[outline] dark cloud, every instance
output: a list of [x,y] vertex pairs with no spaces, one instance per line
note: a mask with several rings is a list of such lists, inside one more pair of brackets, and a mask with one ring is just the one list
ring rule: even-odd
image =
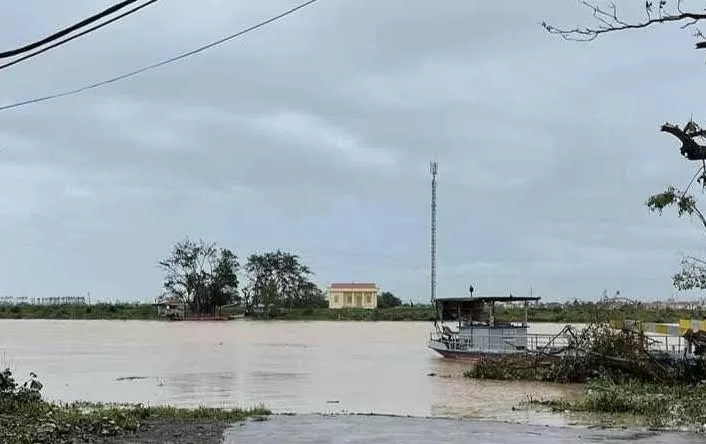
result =
[[[279,248],[295,250],[313,267],[321,284],[336,280],[374,280],[408,300],[428,298],[429,194],[428,161],[439,159],[439,294],[462,294],[471,280],[482,293],[533,292],[555,299],[597,297],[605,287],[635,298],[671,297],[670,277],[682,254],[698,253],[699,229],[671,215],[651,216],[642,204],[649,193],[687,181],[694,169],[679,158],[676,143],[657,129],[664,120],[687,120],[706,91],[700,80],[704,62],[693,52],[689,33],[671,27],[604,37],[590,44],[570,43],[544,33],[538,23],[545,19],[574,25],[591,18],[573,3],[527,2],[509,5],[493,2],[354,1],[324,0],[267,28],[212,50],[125,81],[77,95],[0,113],[0,182],[7,191],[0,199],[1,228],[0,292],[16,295],[94,294],[98,298],[149,299],[159,291],[160,273],[154,264],[168,252],[172,242],[187,235],[218,241],[245,256],[252,251]],[[0,102],[5,103],[81,86],[150,64],[238,30],[295,5],[289,0],[244,3],[176,0],[158,3],[133,17],[35,59],[0,72]],[[112,2],[31,0],[6,8],[0,47],[14,47],[100,9]]]

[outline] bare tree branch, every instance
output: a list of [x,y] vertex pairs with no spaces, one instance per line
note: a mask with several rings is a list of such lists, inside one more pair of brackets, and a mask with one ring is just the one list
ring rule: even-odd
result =
[[[591,10],[593,16],[597,23],[595,26],[577,27],[572,29],[562,28],[542,21],[542,25],[549,33],[559,35],[566,40],[579,41],[592,41],[602,34],[620,31],[642,29],[658,24],[686,22],[680,28],[686,28],[706,19],[706,11],[684,11],[681,0],[671,1],[673,8],[668,8],[668,0],[657,0],[658,14],[654,14],[654,0],[645,1],[645,19],[632,22],[621,19],[616,6],[613,2],[609,7],[601,7],[596,1],[578,0],[579,4]],[[698,42],[696,48],[706,48],[706,42]],[[702,38],[701,33],[697,32],[696,37]]]
[[670,134],[679,139],[682,143],[680,150],[681,154],[689,160],[706,160],[706,146],[700,144],[694,139],[706,137],[706,131],[702,129],[693,121],[689,121],[682,130],[677,124],[664,123],[660,128],[660,131]]

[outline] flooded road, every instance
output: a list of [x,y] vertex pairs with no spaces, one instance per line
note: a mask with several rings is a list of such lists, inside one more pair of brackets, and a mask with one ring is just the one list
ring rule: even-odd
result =
[[[206,323],[174,323],[150,321],[90,321],[0,320],[0,363],[11,367],[21,379],[31,371],[36,372],[45,385],[45,396],[66,402],[76,400],[227,407],[249,406],[262,403],[276,412],[311,413],[376,413],[402,415],[478,418],[548,424],[563,424],[566,420],[553,414],[512,410],[526,396],[545,397],[579,392],[581,387],[519,382],[515,383],[471,380],[461,377],[466,365],[440,358],[425,346],[431,324],[426,323],[290,322],[258,322],[242,321]],[[539,333],[551,333],[559,330],[562,325],[540,324],[533,331]]]
[[381,444],[397,443],[414,444],[464,444],[468,443],[491,444],[542,444],[588,442],[607,444],[682,444],[703,443],[703,436],[684,433],[660,433],[644,431],[549,427],[509,424],[487,421],[463,421],[443,419],[401,418],[348,416],[298,416],[294,417],[276,417],[264,422],[253,422],[235,426],[225,433],[225,444],[262,441],[297,444],[322,443],[352,443]]

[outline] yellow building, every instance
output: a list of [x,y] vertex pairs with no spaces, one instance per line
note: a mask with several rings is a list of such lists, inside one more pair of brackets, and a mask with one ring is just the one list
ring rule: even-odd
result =
[[332,283],[329,287],[328,291],[329,307],[333,309],[350,308],[358,308],[373,309],[377,308],[377,303],[378,289],[375,283]]

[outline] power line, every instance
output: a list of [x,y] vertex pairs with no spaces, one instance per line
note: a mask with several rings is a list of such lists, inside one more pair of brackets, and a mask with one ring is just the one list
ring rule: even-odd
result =
[[0,52],[0,58],[9,58],[30,51],[50,42],[57,40],[62,37],[105,17],[138,1],[139,0],[125,0],[110,7],[67,28],[65,28],[47,37],[38,41],[13,50]]
[[274,22],[283,18],[318,1],[319,0],[309,0],[280,14],[233,34],[190,51],[134,71],[105,80],[75,89],[14,103],[9,105],[0,106],[0,111],[3,111],[27,105],[46,101],[77,94],[138,75],[147,71],[161,67],[199,53],[211,48],[217,46]]
[[37,56],[52,49],[70,42],[89,33],[93,32],[114,22],[139,11],[140,10],[158,1],[159,0],[150,0],[150,1],[134,8],[109,20],[98,25],[92,27],[70,37],[53,44],[33,53],[27,55],[0,66],[0,70],[5,69],[26,60]]

